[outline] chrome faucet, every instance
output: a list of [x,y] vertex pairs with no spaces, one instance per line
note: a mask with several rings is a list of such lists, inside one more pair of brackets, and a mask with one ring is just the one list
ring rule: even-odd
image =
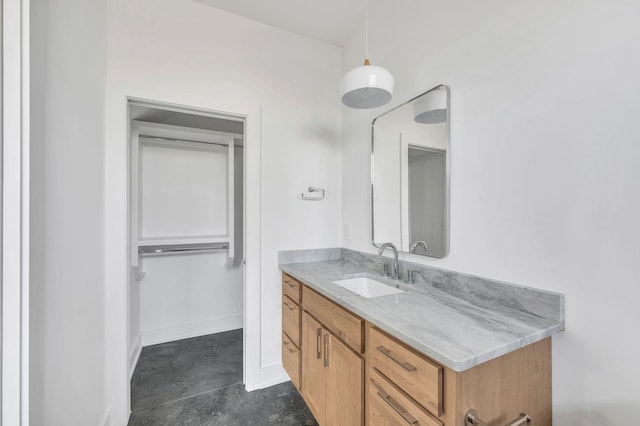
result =
[[426,243],[424,241],[420,240],[415,240],[417,241],[412,242],[410,246],[410,252],[414,252],[414,251],[418,246],[422,246],[423,247],[425,252],[428,252],[428,247]]
[[394,244],[388,242],[383,244],[382,244],[379,250],[378,255],[382,255],[383,251],[387,248],[389,248],[393,251],[394,259],[394,264],[392,273],[391,278],[396,280],[400,279],[399,266],[398,255],[398,251]]

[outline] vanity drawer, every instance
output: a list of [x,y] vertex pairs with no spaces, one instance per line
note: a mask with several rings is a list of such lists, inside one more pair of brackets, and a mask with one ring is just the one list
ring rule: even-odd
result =
[[282,331],[287,334],[293,343],[298,347],[300,347],[300,309],[299,305],[293,302],[290,298],[283,294],[282,307]]
[[301,288],[302,286],[300,282],[283,272],[282,279],[283,294],[287,295],[290,299],[299,304],[301,301]]
[[369,369],[366,399],[366,416],[368,425],[373,426],[386,426],[390,425],[399,426],[405,426],[408,424],[419,426],[443,426],[443,423],[429,413],[406,396],[395,386],[385,379],[373,369]]
[[364,324],[363,320],[321,295],[305,286],[303,286],[303,306],[306,311],[313,315],[316,319],[358,353],[363,353],[364,348],[363,341],[363,328]]
[[292,382],[297,389],[300,390],[300,369],[301,353],[298,346],[297,347],[284,332],[282,335],[282,361],[284,368],[290,377]]
[[374,327],[370,326],[367,341],[367,354],[369,367],[376,369],[430,412],[438,416],[442,416],[442,368],[428,359],[412,350],[395,339],[390,337]]

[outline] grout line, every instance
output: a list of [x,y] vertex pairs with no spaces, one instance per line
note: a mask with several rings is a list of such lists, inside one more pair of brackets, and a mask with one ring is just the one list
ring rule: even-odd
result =
[[242,381],[235,383],[218,388],[213,389],[199,393],[187,396],[170,401],[159,404],[146,407],[141,407],[137,409],[132,411],[132,414],[146,410],[156,408],[167,405],[177,402],[183,401],[187,399],[203,395],[224,389],[229,388],[234,386],[243,385]]

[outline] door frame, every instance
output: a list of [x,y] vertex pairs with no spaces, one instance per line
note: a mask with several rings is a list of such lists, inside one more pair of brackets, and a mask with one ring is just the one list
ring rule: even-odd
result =
[[200,115],[225,116],[244,120],[244,198],[244,257],[246,261],[244,268],[243,297],[243,379],[247,391],[264,387],[265,375],[260,360],[261,246],[261,105],[243,102],[236,99],[207,100],[187,94],[159,97],[152,88],[148,92],[137,88],[131,90],[121,87],[110,89],[108,83],[106,99],[105,206],[105,269],[106,361],[106,385],[111,424],[126,424],[130,415],[129,346],[129,282],[131,274],[128,267],[130,243],[128,216],[130,208],[129,191],[130,186],[129,165],[130,158],[128,102],[140,102]]
[[1,59],[0,82],[1,101],[0,106],[0,153],[1,211],[0,216],[2,245],[0,251],[1,264],[0,287],[0,350],[1,354],[0,371],[1,380],[0,395],[0,425],[28,425],[29,421],[29,227],[29,125],[30,98],[29,47],[29,0],[0,0],[0,18],[2,22],[0,38]]

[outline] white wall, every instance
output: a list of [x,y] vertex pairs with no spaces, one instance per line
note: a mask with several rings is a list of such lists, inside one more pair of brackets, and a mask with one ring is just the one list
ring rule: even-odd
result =
[[[396,77],[396,92],[390,108],[442,82],[451,86],[451,253],[441,261],[411,255],[411,260],[459,271],[565,293],[567,331],[554,336],[553,361],[554,420],[557,425],[629,425],[640,404],[640,344],[631,336],[640,325],[640,312],[636,307],[640,294],[640,220],[640,146],[635,116],[640,109],[640,28],[637,24],[640,3],[632,1],[600,2],[510,1],[398,2],[372,5],[370,56],[372,63],[387,67]],[[368,132],[370,119],[387,109],[364,112],[343,109],[343,223],[351,237],[343,239],[346,247],[373,251],[369,243],[369,154]],[[344,50],[343,71],[357,65],[362,59],[361,35],[357,33]]]
[[31,195],[31,331],[31,388],[30,424],[51,426],[102,425],[106,414],[105,387],[104,270],[104,113],[106,7],[103,1],[49,0],[31,0],[32,20],[32,137],[31,166],[32,174]]
[[169,255],[146,257],[143,260],[145,276],[140,283],[140,325],[143,346],[184,338],[241,328],[243,321],[243,291],[242,270],[239,266],[233,267],[227,265],[227,251],[180,255]]
[[141,352],[142,346],[141,319],[141,289],[142,291],[141,281],[137,279],[137,274],[138,270],[131,268],[129,276],[129,289],[128,293],[129,299],[128,322],[129,322],[128,333],[128,345],[126,349],[128,354],[128,366],[129,376],[132,376],[138,363]]
[[[251,227],[247,228],[247,241],[260,243],[260,277],[248,277],[252,288],[250,297],[261,296],[261,304],[250,312],[251,320],[257,315],[262,326],[258,346],[251,354],[264,372],[261,385],[273,383],[286,378],[280,363],[281,303],[280,276],[277,264],[277,250],[284,249],[335,246],[340,240],[340,134],[341,118],[338,88],[341,69],[341,49],[326,45],[226,13],[195,2],[176,0],[108,0],[107,130],[107,186],[120,189],[125,188],[124,177],[118,175],[124,165],[125,95],[214,109],[220,104],[256,105],[261,113],[260,141],[261,145],[261,191],[247,194],[248,212],[256,213],[251,206],[261,204],[262,235],[251,234]],[[117,190],[108,193],[107,231],[121,232],[122,220],[117,210],[122,201]],[[127,272],[108,269],[108,305],[119,297]],[[310,185],[326,188],[326,199],[320,202],[299,201],[295,195]],[[123,257],[108,241],[107,265],[121,264]],[[109,339],[127,331],[115,326],[108,334]],[[257,265],[249,252],[246,268]],[[114,404],[121,404],[122,398],[116,394]],[[107,312],[117,319],[120,311]],[[119,386],[110,382],[110,389]]]
[[139,212],[140,220],[140,240],[160,240],[164,238],[218,236],[229,237],[229,189],[228,146],[192,144],[185,148],[172,143],[158,143],[148,138],[140,138],[140,159],[139,178],[141,183]]

